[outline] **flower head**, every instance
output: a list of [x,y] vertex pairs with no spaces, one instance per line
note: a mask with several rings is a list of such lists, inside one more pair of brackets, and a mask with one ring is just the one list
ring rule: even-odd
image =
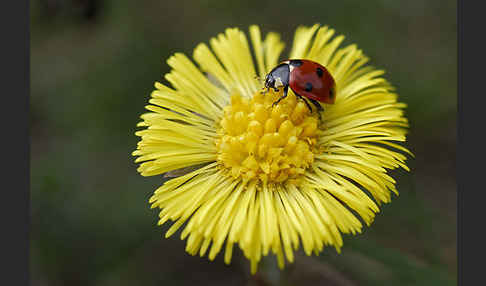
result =
[[289,58],[309,59],[327,67],[336,82],[336,99],[333,105],[324,104],[324,111],[311,113],[303,101],[291,93],[277,105],[271,105],[282,95],[282,91],[261,92],[262,84],[255,76],[262,78],[277,64],[284,45],[277,34],[269,33],[263,41],[258,26],[249,27],[252,50],[244,33],[237,29],[230,29],[210,40],[210,48],[205,44],[197,45],[193,57],[198,66],[183,54],[178,53],[168,59],[168,63],[172,70],[165,77],[172,87],[157,83],[146,108],[151,112],[142,115],[138,126],[146,128],[135,133],[142,138],[133,154],[141,164],[138,170],[143,176],[157,175],[193,166],[197,167],[165,182],[150,199],[152,208],[160,208],[160,225],[170,221],[174,222],[167,232],[167,238],[186,223],[180,239],[187,239],[186,251],[193,255],[208,255],[211,260],[224,248],[224,261],[230,263],[234,244],[238,246],[251,262],[251,269],[253,274],[262,256],[272,252],[277,256],[279,266],[283,268],[285,260],[294,261],[294,253],[301,245],[307,255],[321,252],[326,245],[332,245],[339,251],[343,243],[341,233],[361,233],[363,223],[370,225],[381,204],[391,201],[391,192],[397,193],[394,179],[387,174],[387,170],[399,167],[408,170],[405,164],[407,149],[395,142],[404,142],[408,123],[403,114],[404,103],[399,103],[391,85],[382,76],[384,72],[367,65],[368,59],[355,44],[340,48],[344,36],[333,37],[335,30],[315,25],[297,29]]

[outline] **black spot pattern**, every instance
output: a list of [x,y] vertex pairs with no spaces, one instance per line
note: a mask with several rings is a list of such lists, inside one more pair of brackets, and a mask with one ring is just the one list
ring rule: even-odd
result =
[[313,87],[312,83],[308,82],[305,84],[305,91],[309,92],[311,91]]
[[334,92],[335,94],[334,88],[331,88],[329,91],[329,97],[332,99],[334,96]]
[[321,68],[317,67],[316,72],[319,78],[323,76],[323,70]]
[[302,65],[304,63],[300,60],[290,60],[290,65],[295,66],[293,67],[298,67]]

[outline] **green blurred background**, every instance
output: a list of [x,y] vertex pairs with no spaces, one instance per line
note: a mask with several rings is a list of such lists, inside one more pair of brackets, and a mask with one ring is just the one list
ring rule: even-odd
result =
[[[31,221],[30,269],[32,285],[265,285],[455,285],[457,280],[456,231],[456,123],[457,55],[456,2],[451,0],[375,1],[268,1],[158,1],[32,0],[31,5],[31,86],[30,107],[31,129]],[[188,255],[184,250],[186,244],[176,235],[167,240],[162,237],[169,226],[157,227],[157,211],[149,209],[148,198],[162,182],[162,177],[144,178],[138,174],[131,154],[139,139],[133,135],[155,81],[163,81],[162,76],[170,70],[164,61],[176,51],[191,55],[194,47],[230,27],[238,27],[247,32],[250,24],[259,24],[263,32],[278,31],[287,44],[286,55],[297,24],[327,24],[346,36],[346,43],[357,43],[371,59],[371,64],[387,71],[386,77],[396,86],[402,101],[408,104],[407,114],[411,122],[408,145],[417,157],[409,161],[412,172],[394,171],[400,195],[382,209],[371,226],[358,236],[346,236],[341,256],[328,247],[321,256],[299,256],[296,262],[279,276],[273,257],[264,261],[265,276],[250,277],[248,263],[238,251],[229,267],[224,265],[221,253],[214,262]]]

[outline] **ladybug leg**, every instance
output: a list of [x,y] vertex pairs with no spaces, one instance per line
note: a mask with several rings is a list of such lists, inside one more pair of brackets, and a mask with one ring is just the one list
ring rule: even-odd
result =
[[284,93],[282,97],[280,97],[277,101],[272,104],[272,108],[273,107],[279,103],[280,101],[286,97],[287,97],[288,93],[288,86],[284,88],[283,93]]
[[319,112],[325,111],[324,110],[322,106],[321,106],[319,102],[313,99],[309,99],[316,107]]
[[312,112],[312,108],[309,103],[305,100],[305,98],[298,94],[294,92],[297,97],[298,97],[303,100],[310,112],[311,114]]

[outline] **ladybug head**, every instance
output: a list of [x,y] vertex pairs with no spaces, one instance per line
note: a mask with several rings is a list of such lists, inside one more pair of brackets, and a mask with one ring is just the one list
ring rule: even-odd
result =
[[272,74],[270,73],[266,75],[265,80],[265,87],[267,88],[271,88],[275,87],[275,80]]
[[276,88],[284,86],[288,86],[289,82],[289,73],[290,75],[289,65],[285,63],[279,65],[273,69],[266,75],[265,80],[265,87],[268,88]]

